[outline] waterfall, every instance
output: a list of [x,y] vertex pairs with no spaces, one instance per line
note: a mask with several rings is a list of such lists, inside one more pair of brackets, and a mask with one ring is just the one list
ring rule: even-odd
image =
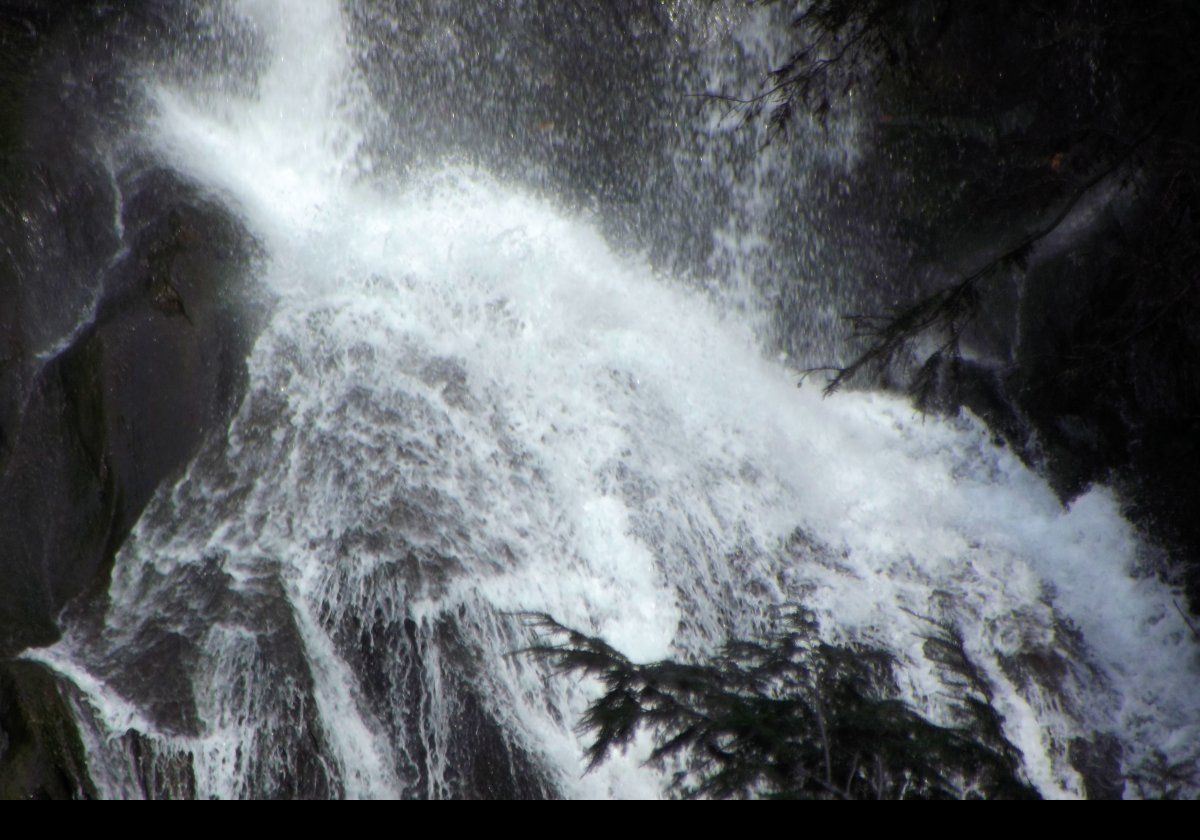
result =
[[[788,297],[788,329],[813,329],[791,351],[827,349],[837,278],[818,275],[784,293],[777,284],[805,230],[791,208],[815,155],[852,166],[852,130],[834,150],[754,154],[756,140],[719,159],[733,126],[713,117],[647,116],[647,147],[611,153],[612,179],[638,155],[672,175],[638,183],[644,205],[578,201],[549,169],[506,160],[511,125],[468,154],[474,124],[459,111],[421,113],[438,94],[375,53],[378,42],[428,48],[438,74],[486,74],[490,65],[438,24],[455,4],[401,3],[407,15],[319,0],[233,0],[206,10],[207,26],[227,39],[219,73],[145,72],[143,125],[129,142],[199,186],[245,224],[261,248],[248,277],[263,321],[248,362],[249,386],[228,430],[210,438],[179,480],[160,488],[118,556],[102,607],[74,615],[61,642],[29,653],[64,678],[102,796],[494,796],[657,797],[668,779],[643,763],[652,745],[645,737],[589,774],[576,722],[599,688],[514,653],[533,641],[516,613],[542,610],[640,660],[708,654],[728,638],[760,632],[780,605],[802,602],[817,615],[826,639],[876,644],[897,656],[902,697],[934,721],[951,721],[958,685],[925,646],[931,620],[957,629],[1032,783],[1046,796],[1082,796],[1069,745],[1099,735],[1116,739],[1130,768],[1157,749],[1171,761],[1196,761],[1200,748],[1196,644],[1110,490],[1097,486],[1067,507],[975,418],[926,418],[897,396],[857,391],[825,399],[779,357],[779,298]],[[758,64],[768,24],[730,9],[678,11],[657,37],[716,86]],[[519,126],[555,154],[554,134],[570,128],[548,120]],[[801,269],[828,269],[821,242],[807,239]],[[721,65],[730,43],[741,45],[740,65]],[[497,52],[521,38],[504,36],[497,3]],[[786,216],[788,242],[770,238]],[[702,260],[686,250],[703,239]]]

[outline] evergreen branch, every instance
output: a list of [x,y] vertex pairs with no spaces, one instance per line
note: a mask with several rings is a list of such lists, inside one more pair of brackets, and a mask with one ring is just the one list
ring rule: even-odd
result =
[[[521,652],[549,660],[558,672],[576,671],[597,677],[605,690],[584,713],[578,728],[592,737],[585,751],[589,770],[594,769],[616,748],[623,748],[643,728],[657,737],[647,762],[659,766],[678,761],[688,770],[675,776],[674,789],[682,796],[812,798],[945,798],[980,789],[993,796],[1031,796],[1036,794],[1020,778],[1015,750],[1000,736],[993,711],[985,704],[964,702],[965,728],[950,728],[930,723],[896,697],[892,657],[886,652],[857,645],[837,646],[820,641],[814,616],[796,608],[782,618],[781,625],[758,640],[732,640],[707,661],[634,663],[602,640],[566,627],[543,613],[522,614],[547,640]],[[959,644],[956,655],[966,658]]]
[[[845,317],[854,326],[856,336],[871,339],[866,349],[845,366],[839,367],[824,388],[824,393],[829,396],[867,367],[886,369],[920,336],[936,326],[942,328],[946,337],[923,366],[922,373],[929,375],[932,366],[948,354],[956,357],[963,332],[977,311],[980,284],[1010,266],[1025,267],[1035,247],[1058,229],[1071,215],[1085,196],[1129,162],[1141,146],[1155,136],[1159,124],[1155,122],[1117,156],[1076,186],[1051,219],[949,286],[924,297],[898,311],[881,315],[851,315]],[[917,385],[923,381],[919,375]]]

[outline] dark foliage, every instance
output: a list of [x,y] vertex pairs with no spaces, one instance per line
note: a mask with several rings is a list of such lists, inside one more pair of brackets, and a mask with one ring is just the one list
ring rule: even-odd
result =
[[[686,797],[747,797],[860,799],[949,798],[959,797],[1028,798],[1037,794],[1020,778],[1018,754],[1001,736],[998,719],[987,703],[968,699],[962,709],[962,726],[941,727],[920,716],[897,697],[892,658],[886,652],[861,645],[832,645],[819,640],[815,619],[801,608],[788,613],[778,629],[759,641],[730,641],[718,655],[700,664],[668,660],[647,664],[634,663],[602,640],[565,627],[543,613],[525,616],[546,641],[525,651],[551,662],[558,670],[597,677],[605,693],[590,706],[579,726],[594,737],[588,753],[592,768],[647,728],[657,737],[650,761],[659,766],[682,767],[674,777],[675,792]],[[962,653],[952,634],[940,633],[936,643]]]

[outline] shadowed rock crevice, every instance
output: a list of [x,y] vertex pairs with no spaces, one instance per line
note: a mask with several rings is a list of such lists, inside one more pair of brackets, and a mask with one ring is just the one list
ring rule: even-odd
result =
[[96,792],[88,773],[85,755],[70,708],[60,691],[56,677],[47,669],[35,662],[0,662],[0,799],[75,799],[94,798]]

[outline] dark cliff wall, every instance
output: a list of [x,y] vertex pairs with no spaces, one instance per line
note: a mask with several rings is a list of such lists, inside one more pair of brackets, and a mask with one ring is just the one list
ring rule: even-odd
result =
[[58,615],[76,596],[103,591],[113,555],[159,484],[183,469],[208,433],[225,426],[240,397],[251,330],[238,282],[253,259],[253,244],[242,229],[194,188],[119,140],[136,102],[117,56],[166,39],[161,24],[170,4],[18,2],[0,8],[0,796],[88,796],[91,792],[77,734],[54,678],[38,665],[5,659],[58,638]]
[[1122,491],[1128,515],[1171,554],[1194,609],[1200,605],[1200,321],[1200,153],[1200,61],[1194,45],[1200,34],[1200,10],[1193,3],[1072,0],[1058,4],[966,4],[937,0],[817,0],[796,31],[798,50],[818,42],[826,52],[800,53],[770,81],[783,87],[793,114],[853,108],[861,126],[861,161],[825,220],[856,233],[842,244],[848,260],[868,246],[881,256],[872,278],[856,291],[863,366],[866,381],[912,390],[924,406],[950,412],[966,406],[982,416],[1069,500],[1095,482],[1112,482]]

